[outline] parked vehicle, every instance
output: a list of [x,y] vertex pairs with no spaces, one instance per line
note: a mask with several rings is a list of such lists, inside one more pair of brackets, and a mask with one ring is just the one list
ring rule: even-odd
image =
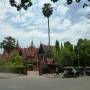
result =
[[90,76],[90,67],[85,67],[85,75]]
[[63,73],[64,71],[64,67],[62,66],[58,66],[59,70],[59,73]]
[[75,68],[76,72],[76,76],[83,76],[84,74],[84,67],[77,67]]
[[64,68],[64,72],[63,76],[67,78],[72,77],[76,77],[76,70],[72,67],[66,67]]

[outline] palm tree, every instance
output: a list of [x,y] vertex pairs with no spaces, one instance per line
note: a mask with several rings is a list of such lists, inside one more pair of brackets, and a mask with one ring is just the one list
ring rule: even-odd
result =
[[42,9],[43,14],[46,18],[47,16],[48,22],[48,44],[50,47],[50,29],[49,22],[49,18],[52,14],[53,10],[53,6],[52,8],[50,3],[45,3],[43,8]]

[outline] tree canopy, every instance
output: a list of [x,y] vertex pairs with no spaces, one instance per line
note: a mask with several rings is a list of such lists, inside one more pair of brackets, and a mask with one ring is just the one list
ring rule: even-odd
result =
[[19,12],[22,8],[25,10],[27,10],[29,6],[30,7],[32,4],[31,0],[22,0],[18,3],[14,0],[9,0],[10,4],[12,7],[16,7]]
[[[19,12],[22,8],[25,10],[29,9],[28,8],[32,6],[32,1],[30,0],[20,0],[19,4],[18,2],[17,4],[16,0],[9,0],[10,4],[12,7],[16,7]],[[84,0],[66,0],[66,3],[69,5],[73,3],[74,2],[75,2],[79,3]],[[90,0],[85,0],[85,3],[83,4],[83,8],[89,6],[90,6],[89,2],[90,4]],[[57,1],[61,1],[59,0],[50,0],[54,3],[56,3]],[[88,2],[87,3],[87,1],[88,1]]]
[[49,18],[52,14],[53,10],[53,6],[52,8],[50,3],[45,3],[43,9],[42,7],[42,11],[45,17]]
[[5,37],[3,41],[0,43],[0,47],[4,49],[8,54],[16,47],[15,42],[16,42],[15,39],[10,36],[9,37]]
[[[55,46],[55,48],[53,48],[49,51],[47,51],[46,55],[47,53],[47,57],[54,57],[52,58],[60,64],[66,66],[90,66],[90,40],[86,39],[79,39],[77,43],[77,45],[73,46],[73,44],[72,44],[68,41],[64,43],[64,45],[60,47],[59,45],[59,43],[60,42],[56,41]],[[58,50],[58,54],[57,52]],[[60,48],[60,51],[59,49]]]

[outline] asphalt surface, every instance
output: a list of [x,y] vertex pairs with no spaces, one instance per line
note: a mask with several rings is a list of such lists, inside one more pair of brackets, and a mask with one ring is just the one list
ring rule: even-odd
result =
[[27,76],[20,76],[5,78],[1,78],[0,81],[0,90],[90,90],[90,77],[88,76],[81,77],[77,78],[59,78],[61,77],[57,78],[50,78],[43,76],[39,76],[34,73],[33,75],[33,73],[29,73],[29,75]]

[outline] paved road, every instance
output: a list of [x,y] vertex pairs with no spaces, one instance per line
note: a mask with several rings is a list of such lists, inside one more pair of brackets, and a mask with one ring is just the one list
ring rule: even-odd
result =
[[0,79],[0,90],[90,90],[90,77],[86,77],[72,78],[67,79],[63,78],[53,78],[39,77],[38,74],[35,78],[35,73],[33,76],[32,72],[30,76],[30,72],[28,76],[19,76],[10,78]]

